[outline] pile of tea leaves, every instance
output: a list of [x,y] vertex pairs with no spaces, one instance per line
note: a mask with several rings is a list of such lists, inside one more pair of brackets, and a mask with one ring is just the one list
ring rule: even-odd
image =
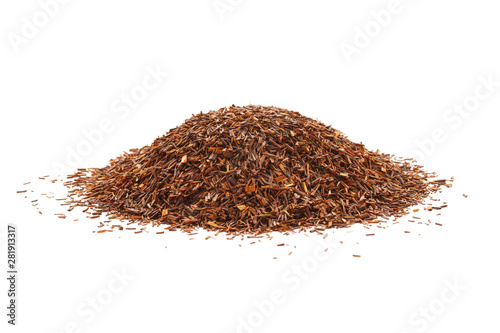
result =
[[69,176],[65,185],[69,187],[69,205],[91,207],[90,213],[95,216],[105,213],[109,218],[124,219],[142,224],[164,225],[168,229],[191,231],[199,227],[233,234],[259,234],[274,231],[286,232],[296,230],[337,228],[359,223],[369,224],[408,213],[410,207],[421,203],[431,194],[440,190],[441,186],[452,186],[445,180],[432,180],[436,176],[427,172],[410,160],[396,159],[390,155],[367,150],[363,144],[352,142],[338,130],[295,112],[279,108],[254,105],[239,107],[233,106],[195,115],[179,126],[170,130],[151,144],[128,152],[110,161],[109,165],[102,168],[81,169]]

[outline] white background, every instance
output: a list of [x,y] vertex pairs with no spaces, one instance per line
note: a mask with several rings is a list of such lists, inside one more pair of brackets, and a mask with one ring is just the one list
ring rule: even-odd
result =
[[[0,3],[0,109],[2,113],[1,144],[1,269],[6,271],[6,223],[18,226],[18,326],[6,325],[7,284],[5,278],[0,285],[2,326],[13,332],[390,332],[497,332],[500,290],[498,286],[499,217],[498,210],[498,133],[500,98],[499,5],[493,1],[403,1],[382,28],[370,13],[392,8],[388,1],[303,1],[223,0],[227,11],[217,12],[212,1],[72,1],[59,5],[45,25],[39,1],[27,0]],[[97,220],[58,219],[53,213],[65,212],[52,201],[40,203],[41,216],[29,203],[47,185],[35,183],[39,176],[54,174],[53,162],[64,163],[69,151],[86,140],[83,131],[96,130],[103,119],[109,119],[113,128],[82,159],[78,167],[105,166],[108,160],[131,148],[142,147],[197,112],[250,103],[283,107],[317,119],[346,133],[350,139],[398,156],[419,156],[426,169],[457,180],[439,196],[450,205],[428,226],[402,221],[385,229],[374,228],[375,236],[365,237],[371,231],[360,228],[337,231],[327,237],[333,243],[320,263],[314,256],[320,237],[299,235],[265,240],[251,246],[248,241],[212,239],[172,232],[163,235],[123,233],[95,234]],[[146,68],[158,68],[170,74],[127,115],[114,112],[113,103],[139,86],[148,73]],[[446,110],[467,101],[474,103],[476,90],[486,93],[481,77],[498,83],[465,117]],[[125,271],[132,279],[118,292],[109,294],[109,282],[116,286],[113,273]],[[34,183],[30,200],[17,193],[28,180]],[[95,297],[107,303],[97,310],[89,310],[88,300]],[[268,305],[272,291],[283,293],[281,304]],[[34,17],[39,18],[37,31],[23,37]],[[364,46],[358,29],[373,28]],[[358,52],[347,58],[341,50],[349,43]],[[299,278],[291,270],[305,265],[309,273]],[[428,143],[435,130],[441,131],[439,142]],[[465,287],[454,293],[447,287],[451,282]],[[417,312],[430,307],[431,317],[425,318]],[[427,143],[425,153],[416,142]],[[263,312],[254,302],[267,304]],[[282,241],[290,246],[277,247]]]

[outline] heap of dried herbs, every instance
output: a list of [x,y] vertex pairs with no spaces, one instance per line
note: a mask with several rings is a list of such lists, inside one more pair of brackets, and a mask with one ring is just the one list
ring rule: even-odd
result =
[[354,223],[371,223],[393,216],[400,216],[408,212],[409,207],[419,203],[442,186],[449,186],[445,180],[429,180],[436,175],[425,173],[421,167],[404,160],[397,160],[389,155],[367,150],[364,145],[352,142],[339,131],[295,112],[273,107],[255,106],[238,107],[234,106],[196,115],[157,139],[152,144],[139,149],[133,149],[111,161],[108,166],[102,168],[80,169],[65,183],[70,189],[70,205],[92,207],[93,216],[105,213],[114,218],[126,219],[144,224],[163,224],[168,228],[190,231],[197,227],[237,234],[257,234],[274,230],[283,231],[312,228],[319,229],[347,226]]

